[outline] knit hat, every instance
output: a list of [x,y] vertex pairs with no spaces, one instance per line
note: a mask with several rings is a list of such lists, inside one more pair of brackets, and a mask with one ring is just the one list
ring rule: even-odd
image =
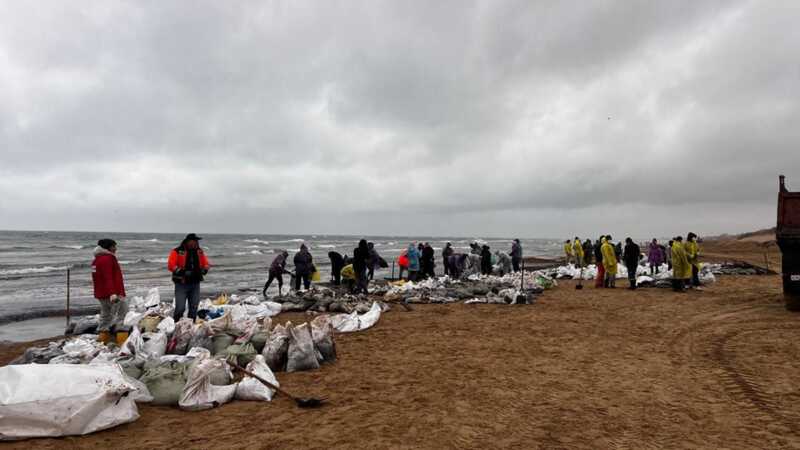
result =
[[111,239],[100,239],[97,243],[98,246],[106,250],[110,250],[111,248],[112,247],[116,245],[115,241]]

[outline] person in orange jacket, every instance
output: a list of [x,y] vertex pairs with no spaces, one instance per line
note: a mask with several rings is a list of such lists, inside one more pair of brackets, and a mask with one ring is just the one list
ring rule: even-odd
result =
[[172,274],[172,279],[175,285],[175,308],[173,316],[176,323],[183,317],[188,301],[188,317],[195,320],[200,299],[200,284],[210,268],[210,263],[198,243],[202,238],[193,233],[189,233],[179,246],[172,250],[168,259],[168,269]]

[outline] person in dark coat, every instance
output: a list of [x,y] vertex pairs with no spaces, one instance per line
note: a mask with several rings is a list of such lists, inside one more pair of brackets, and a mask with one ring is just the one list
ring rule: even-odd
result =
[[341,283],[341,270],[346,266],[345,258],[341,254],[337,252],[332,251],[328,253],[328,255],[331,262],[331,274],[334,286],[339,286]]
[[514,272],[518,272],[520,270],[520,266],[522,259],[522,247],[519,239],[514,239],[512,246],[510,255],[513,269]]
[[629,289],[636,289],[636,272],[639,264],[640,254],[640,247],[629,237],[628,237],[625,244],[623,259],[628,272],[628,277],[630,285]]
[[491,275],[492,271],[491,254],[489,245],[483,245],[481,253],[481,273],[485,275]]
[[283,250],[273,259],[268,271],[268,279],[264,286],[262,293],[265,298],[267,297],[267,291],[273,280],[277,279],[279,291],[279,296],[282,295],[282,286],[283,282],[282,275],[285,273],[291,275],[293,274],[285,269],[289,255],[287,251]]
[[587,265],[591,264],[594,254],[594,248],[590,239],[587,238],[585,242],[583,244],[582,243],[584,252],[585,264]]
[[[617,260],[618,261],[622,260],[623,252],[622,242],[616,242],[618,243],[614,246],[614,250],[615,256]],[[611,239],[609,235],[607,238],[610,243]]]
[[314,271],[313,258],[305,244],[301,244],[299,251],[294,255],[295,275],[296,275],[295,282],[295,290],[300,291],[300,284],[302,279],[305,290],[310,289],[311,275]]
[[353,266],[356,278],[356,286],[353,293],[362,293],[367,294],[368,280],[367,267],[370,260],[369,249],[366,240],[362,239],[359,242],[358,247],[354,249]]
[[480,245],[476,242],[474,242],[470,244],[470,254],[479,255],[481,254],[481,249]]
[[422,272],[424,277],[428,277],[435,278],[435,253],[431,245],[426,242],[423,247],[421,259]]
[[444,267],[444,275],[451,275],[451,268],[449,258],[455,253],[450,242],[447,242],[442,252],[442,259]]
[[374,243],[368,241],[367,245],[369,254],[368,267],[368,279],[371,280],[374,278],[374,272],[376,268],[380,267],[381,257],[377,252],[374,247]]
[[450,272],[450,276],[455,279],[460,279],[461,275],[462,275],[466,268],[466,263],[469,255],[461,253],[462,254],[456,254],[454,253],[448,257],[448,263]]

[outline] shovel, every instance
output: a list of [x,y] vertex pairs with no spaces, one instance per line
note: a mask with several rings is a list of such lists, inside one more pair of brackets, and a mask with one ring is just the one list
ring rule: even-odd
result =
[[232,367],[257,380],[269,388],[276,391],[281,394],[286,396],[293,400],[299,408],[314,408],[322,406],[326,399],[324,398],[319,399],[311,397],[312,398],[302,398],[296,397],[286,391],[253,373],[243,368],[237,364],[229,361],[225,361]]
[[581,267],[580,275],[579,278],[578,283],[575,287],[576,290],[582,290],[583,288],[582,281],[582,277],[583,267]]

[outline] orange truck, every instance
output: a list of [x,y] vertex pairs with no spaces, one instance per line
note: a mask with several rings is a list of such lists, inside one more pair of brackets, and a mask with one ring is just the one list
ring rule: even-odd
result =
[[800,311],[800,192],[790,192],[785,188],[785,176],[779,175],[779,189],[777,217],[776,240],[782,254],[782,276],[784,295],[787,309],[794,311]]

